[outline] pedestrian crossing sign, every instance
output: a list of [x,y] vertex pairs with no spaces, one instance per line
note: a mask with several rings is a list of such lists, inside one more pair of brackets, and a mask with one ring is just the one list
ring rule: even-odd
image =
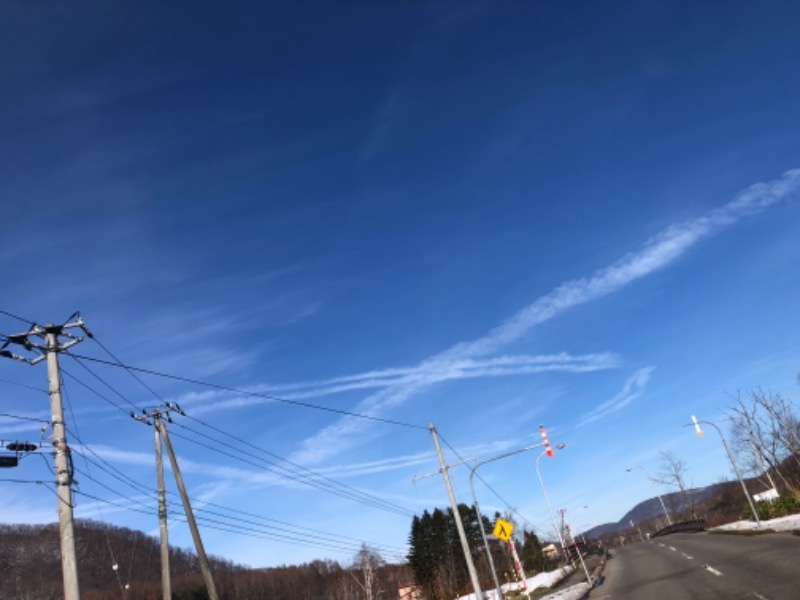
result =
[[513,525],[510,523],[502,519],[497,519],[493,532],[494,536],[504,541],[508,541],[511,536],[513,529]]

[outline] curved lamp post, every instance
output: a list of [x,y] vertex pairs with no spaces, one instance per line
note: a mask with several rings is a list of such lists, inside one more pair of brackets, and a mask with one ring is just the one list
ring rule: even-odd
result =
[[747,489],[742,476],[738,468],[728,445],[719,427],[711,421],[698,421],[694,415],[692,415],[692,422],[683,426],[688,427],[695,426],[698,437],[702,437],[703,433],[699,426],[700,423],[714,427],[717,430],[732,466],[742,487],[744,494],[747,499],[753,515],[756,522],[756,526],[760,528],[761,523],[751,497]]
[[[592,524],[589,523],[582,526],[577,527],[579,537],[581,537],[584,544],[586,546],[585,530],[586,526]],[[586,510],[590,507],[587,504],[576,509],[574,512],[575,516],[580,513],[580,511]]]
[[[561,529],[558,525],[558,521],[556,521],[556,514],[553,508],[553,504],[550,500],[550,494],[547,493],[547,488],[544,484],[544,479],[542,479],[542,472],[539,468],[539,463],[547,452],[542,452],[536,459],[536,473],[539,477],[539,482],[542,486],[542,492],[544,492],[544,498],[547,502],[547,508],[550,512],[550,519],[553,523],[553,529],[555,529],[558,537],[558,541],[561,542],[561,548],[566,551],[567,546],[564,542],[564,536],[561,535]],[[559,444],[555,447],[562,451],[566,446],[566,444]]]
[[[537,456],[536,466],[537,474],[545,497],[554,527],[561,543],[564,551],[566,554],[566,544],[556,520],[556,516],[540,471],[540,465],[541,457],[548,453],[546,451]],[[592,586],[592,581],[587,569],[580,550],[578,550],[578,555],[587,578],[587,581],[590,587]],[[558,449],[563,449],[566,445],[562,443],[555,446]]]
[[[566,552],[566,546],[560,529],[558,526],[556,516],[540,471],[540,460],[547,452],[543,452],[537,457],[536,466],[536,470],[548,507],[553,525],[562,546],[562,550]],[[555,447],[560,450],[564,448],[565,444],[561,443]]]
[[502,599],[502,591],[497,576],[496,571],[482,519],[479,506],[474,488],[474,478],[475,472],[481,465],[538,448],[544,446],[544,442],[538,444],[529,446],[488,459],[479,462],[471,467],[470,480],[470,487],[473,499],[473,504],[475,508],[480,529],[494,582],[498,599]]
[[667,520],[668,525],[673,525],[668,512],[665,506],[663,499],[658,490],[658,486],[656,484],[656,480],[653,476],[649,470],[642,466],[637,466],[635,467],[630,467],[625,470],[630,473],[635,468],[643,470],[647,475],[648,478],[653,485],[655,489],[663,511]]

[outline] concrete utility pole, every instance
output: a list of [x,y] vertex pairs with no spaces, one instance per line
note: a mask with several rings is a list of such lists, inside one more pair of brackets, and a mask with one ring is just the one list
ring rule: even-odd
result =
[[185,513],[190,529],[199,561],[201,571],[206,585],[210,600],[218,600],[218,596],[211,571],[197,527],[176,458],[173,451],[166,427],[161,419],[156,419],[155,424],[161,434],[168,453],[176,484],[180,493]]
[[65,600],[79,600],[80,596],[74,534],[72,492],[71,488],[73,471],[70,450],[67,443],[62,402],[61,397],[58,358],[58,352],[64,348],[59,346],[58,337],[62,328],[48,324],[44,328],[46,339],[46,351],[51,414],[52,440],[57,488],[59,524],[64,594]]
[[[458,507],[448,474],[448,468],[444,460],[441,450],[436,430],[432,422],[429,426],[445,483],[459,536],[473,588],[476,598],[482,600],[484,598],[473,561]],[[478,519],[482,518],[478,513]]]
[[175,481],[179,491],[187,520],[196,550],[201,571],[208,593],[210,600],[219,600],[210,567],[193,513],[176,458],[172,447],[164,420],[171,422],[170,412],[174,411],[180,414],[185,414],[177,404],[167,402],[165,407],[156,408],[142,414],[131,413],[131,417],[138,421],[154,427],[158,492],[158,506],[162,569],[162,590],[163,600],[171,600],[171,594],[169,564],[169,554],[166,503],[164,485],[162,455],[162,439],[168,453]]
[[[67,441],[61,394],[58,354],[82,341],[83,337],[70,334],[66,330],[78,327],[88,334],[81,317],[76,312],[67,322],[61,325],[48,324],[43,326],[32,323],[29,330],[23,333],[6,336],[6,341],[0,348],[0,356],[32,365],[47,360],[48,386],[50,401],[52,440],[59,525],[63,583],[65,600],[79,600],[80,595],[75,545],[72,496],[73,470],[72,459]],[[5,349],[12,344],[20,346],[29,352],[38,354],[33,359],[16,355]],[[68,338],[64,343],[59,342],[59,338]],[[29,338],[39,338],[40,342],[33,341]]]
[[159,530],[160,536],[162,595],[162,600],[171,600],[171,586],[169,560],[169,551],[167,517],[167,513],[164,480],[162,454],[162,445],[159,426],[155,425],[154,430],[157,483]]

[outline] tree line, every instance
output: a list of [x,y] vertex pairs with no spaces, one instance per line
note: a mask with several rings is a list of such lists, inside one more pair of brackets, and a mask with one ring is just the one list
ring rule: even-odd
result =
[[[464,595],[472,591],[467,565],[460,542],[452,509],[436,509],[431,512],[424,511],[421,516],[413,516],[409,538],[409,549],[408,560],[415,579],[427,600],[445,600]],[[459,503],[458,508],[482,589],[493,589],[494,583],[488,558],[485,552],[478,519],[482,519],[485,531],[491,532],[494,524],[484,515],[479,516],[474,507]],[[512,539],[527,576],[532,576],[548,567],[537,535],[531,531],[524,531],[519,539]],[[516,580],[514,565],[508,545],[494,539],[489,545],[493,561],[502,583]],[[507,514],[504,520],[511,520]]]
[[[778,393],[758,388],[747,393],[735,393],[725,411],[727,438],[736,463],[745,479],[746,485],[751,496],[774,489],[778,497],[772,500],[756,501],[755,506],[761,520],[800,512],[800,421],[793,401]],[[752,514],[737,482],[720,481],[718,493],[701,507],[697,505],[691,492],[693,487],[687,462],[671,451],[661,452],[661,463],[657,478],[658,482],[679,492],[668,497],[669,510],[676,519],[710,515],[713,525],[735,520],[752,518]],[[709,431],[709,437],[713,440],[716,436],[716,431]]]
[[[223,600],[397,600],[399,585],[413,580],[413,576],[407,565],[387,564],[376,550],[364,544],[351,559],[343,563],[332,560],[316,560],[305,564],[259,569],[253,569],[216,557],[209,557],[219,597]],[[122,597],[128,600],[160,600],[162,596],[159,541],[141,532],[88,520],[78,520],[75,524],[76,549],[82,600],[100,600]],[[0,597],[4,600],[58,600],[63,597],[58,524],[38,525],[0,525]],[[203,600],[208,598],[194,552],[170,546],[170,573],[174,600]]]

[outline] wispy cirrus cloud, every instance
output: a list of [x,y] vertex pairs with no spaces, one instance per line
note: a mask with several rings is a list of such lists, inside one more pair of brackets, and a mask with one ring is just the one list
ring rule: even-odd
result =
[[601,353],[578,355],[560,353],[549,355],[513,355],[482,359],[466,358],[419,365],[415,367],[390,368],[321,380],[272,385],[253,386],[245,390],[246,394],[232,396],[228,393],[219,392],[193,393],[177,399],[180,404],[192,405],[195,414],[268,403],[273,401],[262,395],[271,395],[288,400],[304,400],[357,390],[404,387],[423,382],[428,384],[461,379],[513,376],[555,371],[582,373],[617,367],[620,359],[612,353]]
[[578,424],[579,427],[587,424],[602,418],[625,407],[635,400],[642,396],[645,391],[655,367],[649,366],[638,370],[629,378],[626,381],[621,391],[608,400],[589,412],[582,416]]
[[[419,373],[424,373],[433,365],[472,358],[489,356],[521,338],[535,327],[571,309],[606,296],[675,262],[700,241],[744,219],[758,214],[782,200],[797,193],[800,188],[800,168],[786,171],[780,178],[764,183],[757,183],[740,192],[733,200],[698,217],[672,224],[646,241],[640,249],[629,253],[610,265],[600,269],[587,277],[567,281],[535,301],[481,337],[471,341],[459,343],[420,363]],[[295,454],[295,460],[313,463],[321,461],[354,444],[355,434],[364,430],[364,423],[346,416],[305,440],[301,449]],[[373,415],[378,415],[428,389],[432,383],[423,377],[376,392],[363,400],[352,410]]]

